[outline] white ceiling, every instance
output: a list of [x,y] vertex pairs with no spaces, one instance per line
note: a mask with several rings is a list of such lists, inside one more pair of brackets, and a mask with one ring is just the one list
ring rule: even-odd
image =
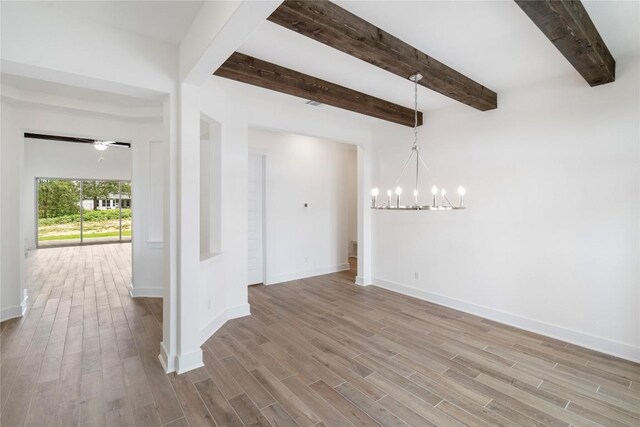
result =
[[0,83],[19,89],[64,97],[125,107],[156,107],[162,105],[162,100],[158,99],[154,100],[123,95],[110,92],[99,91],[78,86],[74,86],[20,76],[3,73],[0,76]]
[[167,1],[95,1],[38,1],[32,3],[44,7],[50,8],[60,12],[76,16],[86,20],[95,22],[163,41],[176,45],[181,41],[193,21],[203,2],[202,0],[193,1],[189,0]]
[[[587,85],[568,62],[512,0],[494,1],[353,1],[335,0],[337,4],[412,45],[500,94],[506,90],[570,74]],[[413,102],[413,86],[409,81],[270,22],[264,22],[241,48],[241,52],[393,102],[410,107]],[[85,19],[178,45],[202,5],[201,1],[41,1],[32,3]],[[615,58],[640,54],[640,1],[583,1],[592,19]],[[12,76],[2,75],[3,83],[20,88],[125,106],[147,106],[157,102]],[[419,108],[426,111],[454,104],[453,100],[421,87]],[[292,102],[287,95],[275,94],[273,99]],[[247,86],[249,92],[262,93],[263,89]]]
[[[513,1],[346,1],[338,0],[337,4],[419,49],[438,60],[497,92],[538,82],[573,73],[581,78],[570,64]],[[265,22],[239,50],[243,53],[394,102],[411,107],[413,99],[412,83],[404,79],[270,22]],[[585,1],[585,6],[614,57],[640,55],[640,1]],[[429,90],[420,88],[420,109],[426,111],[448,105],[456,102]]]

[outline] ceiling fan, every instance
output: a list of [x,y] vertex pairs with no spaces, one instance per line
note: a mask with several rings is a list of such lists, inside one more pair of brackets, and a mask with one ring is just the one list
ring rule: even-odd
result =
[[93,142],[94,148],[99,151],[103,151],[107,149],[110,146],[116,144],[116,142],[114,141],[103,141],[97,140]]
[[54,135],[43,134],[24,132],[24,138],[43,140],[78,143],[87,144],[92,144],[97,150],[102,151],[106,150],[109,146],[131,148],[131,142],[122,142],[110,140],[103,140],[68,136]]

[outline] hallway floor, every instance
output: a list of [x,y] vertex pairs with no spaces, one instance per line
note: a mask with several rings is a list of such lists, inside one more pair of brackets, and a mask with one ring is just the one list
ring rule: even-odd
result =
[[26,264],[26,280],[29,297],[26,317],[1,323],[1,359],[0,396],[2,407],[0,425],[8,427],[25,425],[40,426],[54,425],[59,426],[137,425],[155,425],[181,418],[183,414],[168,377],[163,372],[157,357],[161,335],[162,299],[131,298],[127,290],[131,274],[131,243],[41,249],[31,251]]
[[395,425],[502,425],[507,426],[640,425],[640,365],[374,287],[353,286],[354,272],[350,271],[269,286],[251,286],[249,293],[252,316],[227,322],[203,347],[205,366],[182,376],[163,374],[157,357],[161,331],[161,299],[131,299],[127,287],[130,270],[130,243],[33,251],[29,261],[30,308],[26,317],[2,323],[1,424],[8,427],[27,425],[88,426],[109,425],[232,426],[277,425],[306,426]]

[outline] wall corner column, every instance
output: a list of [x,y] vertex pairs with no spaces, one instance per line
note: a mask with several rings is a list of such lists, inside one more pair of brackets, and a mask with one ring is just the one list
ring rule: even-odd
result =
[[200,87],[183,83],[180,87],[178,115],[179,123],[178,178],[177,217],[178,221],[177,252],[177,335],[176,370],[178,374],[203,366],[201,344],[198,304],[199,287],[200,233],[199,229],[200,177],[199,165],[200,147]]
[[162,205],[163,215],[162,233],[163,239],[162,257],[163,265],[163,340],[160,344],[160,350],[159,359],[166,373],[175,372],[176,368],[178,307],[178,300],[177,289],[178,285],[177,276],[177,203],[178,127],[177,129],[178,102],[176,89],[163,100],[163,135],[164,141],[163,174],[163,201]]

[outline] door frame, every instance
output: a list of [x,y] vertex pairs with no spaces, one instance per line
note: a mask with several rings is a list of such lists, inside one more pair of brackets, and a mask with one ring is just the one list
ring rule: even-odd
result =
[[[266,150],[260,150],[248,149],[248,158],[253,155],[260,157],[262,162],[262,240],[262,280],[263,285],[269,284],[267,273],[268,273],[268,255],[267,246],[268,248],[267,240],[268,236],[267,227],[267,221],[268,215],[267,210],[268,204],[267,187],[267,183],[269,156],[269,152]],[[247,187],[247,196],[248,194],[248,185]],[[251,286],[248,282],[247,286]],[[248,217],[247,219],[247,225],[248,223]]]
[[[35,245],[35,249],[43,249],[61,247],[94,245],[120,243],[133,243],[133,232],[129,240],[122,240],[122,212],[121,183],[127,183],[132,184],[132,179],[127,180],[109,179],[81,178],[72,178],[46,177],[36,176],[34,179],[34,209]],[[39,236],[39,188],[40,180],[80,181],[80,243],[64,243],[48,245],[40,245]],[[84,208],[82,204],[83,200],[82,181],[95,181],[118,182],[119,186],[119,239],[115,240],[102,242],[98,241],[88,242],[84,242],[83,229]],[[130,193],[130,208],[133,222],[133,209],[131,195]]]

